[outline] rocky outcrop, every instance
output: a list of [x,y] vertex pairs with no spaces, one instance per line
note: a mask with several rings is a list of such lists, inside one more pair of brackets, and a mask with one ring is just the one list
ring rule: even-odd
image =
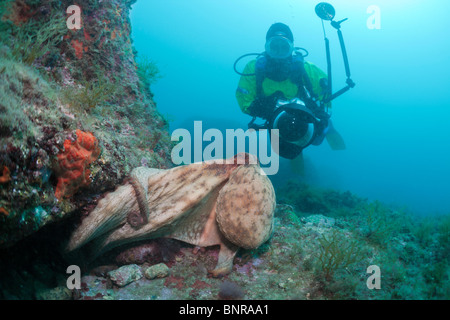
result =
[[[0,112],[0,168],[3,174],[0,183],[0,247],[8,247],[52,222],[58,221],[72,213],[95,203],[96,196],[120,184],[133,168],[146,164],[152,167],[169,168],[170,140],[165,119],[158,113],[148,85],[151,81],[141,76],[147,74],[136,62],[136,52],[132,47],[129,11],[133,1],[127,0],[98,1],[94,0],[81,0],[76,2],[81,11],[81,28],[70,30],[66,22],[72,15],[65,10],[74,2],[66,0],[54,1],[11,0],[0,3]],[[90,135],[97,142],[95,154],[78,163],[77,177],[68,173],[72,160],[67,161],[65,169],[61,171],[61,160],[71,152],[67,149],[76,145],[81,135]]]

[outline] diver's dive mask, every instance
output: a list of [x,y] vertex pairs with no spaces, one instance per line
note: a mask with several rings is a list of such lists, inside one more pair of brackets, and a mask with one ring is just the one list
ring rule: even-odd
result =
[[279,33],[272,37],[267,40],[265,46],[265,50],[267,54],[271,57],[275,59],[285,59],[292,55],[294,49],[293,42],[288,39],[283,33]]
[[318,120],[307,106],[300,99],[296,98],[290,101],[278,101],[277,106],[276,113],[273,118],[271,127],[274,129],[278,129],[280,138],[286,141],[294,144],[300,147],[304,148],[311,144],[316,136]]

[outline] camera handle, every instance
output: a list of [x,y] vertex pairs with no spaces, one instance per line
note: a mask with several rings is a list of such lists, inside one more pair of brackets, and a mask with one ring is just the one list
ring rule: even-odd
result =
[[261,124],[256,124],[254,123],[257,117],[253,117],[251,121],[248,124],[248,129],[260,130],[265,129],[269,129],[269,122],[267,119],[265,123]]

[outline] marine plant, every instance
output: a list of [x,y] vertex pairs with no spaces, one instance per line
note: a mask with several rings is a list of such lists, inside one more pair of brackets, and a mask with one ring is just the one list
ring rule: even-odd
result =
[[362,247],[360,243],[355,239],[351,239],[342,234],[338,229],[334,229],[328,234],[324,234],[318,238],[319,245],[319,252],[317,256],[317,260],[319,269],[327,281],[331,280],[336,272],[339,270],[345,269],[354,264],[362,261],[364,258]]
[[4,43],[9,39],[9,35],[11,28],[12,22],[7,16],[11,9],[12,0],[5,0],[0,2],[0,43]]
[[143,56],[137,59],[137,74],[139,77],[141,89],[145,91],[149,90],[150,85],[154,84],[156,81],[162,77],[158,68],[155,62],[147,57]]
[[368,238],[372,242],[379,245],[385,245],[387,241],[389,241],[392,236],[393,232],[398,228],[398,222],[394,216],[390,215],[390,209],[377,200],[364,208],[363,213],[366,221],[366,226],[364,230],[364,236]]
[[439,225],[439,242],[441,246],[444,250],[446,250],[447,255],[446,256],[449,260],[450,258],[450,214],[448,214],[440,218]]
[[17,76],[23,74],[27,68],[20,65],[13,64],[8,60],[0,57],[0,91],[2,94],[2,100],[0,103],[0,110],[1,114],[0,121],[0,131],[2,137],[14,136],[33,136],[33,124],[24,113],[21,109],[17,108],[18,105],[24,105],[22,98],[18,93],[23,92],[23,80]]
[[[51,123],[60,122],[59,113],[54,110],[55,106],[54,89],[34,67],[4,57],[0,57],[0,91],[2,94],[2,100],[0,103],[0,111],[2,115],[0,118],[0,135],[4,138],[10,138],[17,142],[30,138],[35,139],[40,137],[39,126],[46,123],[48,125]],[[53,112],[42,112],[44,111],[53,110]]]
[[58,46],[62,41],[63,35],[67,32],[66,21],[64,16],[60,14],[50,14],[44,19],[29,19],[25,21],[19,26],[8,20],[7,12],[12,9],[3,7],[1,11],[5,11],[2,16],[3,21],[1,25],[1,30],[3,34],[0,41],[9,46],[11,50],[11,57],[18,61],[22,62],[29,65],[33,64],[36,60],[46,58],[46,57],[59,52]]
[[117,82],[108,80],[105,75],[99,74],[96,78],[91,80],[80,80],[78,85],[67,85],[61,89],[61,95],[64,103],[69,104],[74,110],[79,112],[88,111],[112,98],[115,93],[119,91],[120,87]]

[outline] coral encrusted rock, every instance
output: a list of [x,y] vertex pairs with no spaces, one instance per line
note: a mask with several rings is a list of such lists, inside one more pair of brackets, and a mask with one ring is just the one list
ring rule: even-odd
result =
[[65,140],[64,145],[64,151],[57,155],[58,161],[58,181],[55,192],[55,196],[59,199],[72,196],[79,188],[89,184],[90,180],[89,176],[90,172],[88,168],[89,164],[97,159],[100,153],[100,149],[98,145],[98,141],[91,133],[78,130],[76,132],[77,138],[74,142],[68,139]]

